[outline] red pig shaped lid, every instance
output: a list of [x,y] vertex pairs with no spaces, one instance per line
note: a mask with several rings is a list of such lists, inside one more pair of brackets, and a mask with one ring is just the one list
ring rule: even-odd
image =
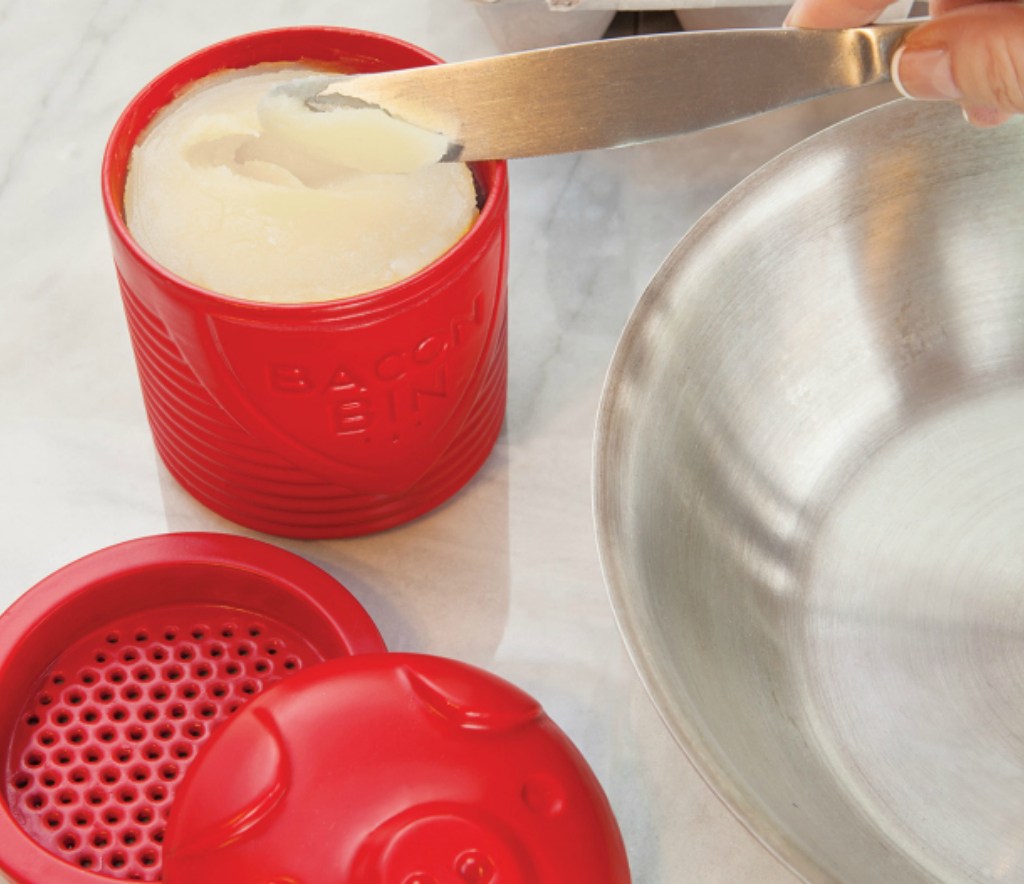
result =
[[631,880],[621,836],[604,793],[579,752],[529,695],[492,674],[452,660],[414,654],[370,654],[328,661],[281,682],[218,729],[181,784],[166,838],[163,881],[172,884],[481,884],[625,884]]

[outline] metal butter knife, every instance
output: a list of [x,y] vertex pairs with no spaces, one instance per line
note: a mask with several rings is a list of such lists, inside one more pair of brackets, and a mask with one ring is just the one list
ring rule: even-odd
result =
[[813,98],[889,80],[893,56],[915,21],[842,30],[756,29],[665,34],[604,40],[393,72],[354,75],[335,81],[305,102],[312,110],[323,110],[365,102],[424,129],[446,134],[451,146],[445,159],[462,161],[521,157],[621,146],[714,127]]

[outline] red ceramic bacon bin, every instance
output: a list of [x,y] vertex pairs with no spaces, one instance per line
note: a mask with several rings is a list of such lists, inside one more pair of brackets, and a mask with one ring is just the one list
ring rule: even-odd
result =
[[297,556],[253,539],[217,534],[180,534],[143,538],[101,550],[55,572],[23,595],[0,619],[0,880],[25,884],[101,884],[105,881],[162,881],[166,825],[178,789],[215,729],[278,683],[332,658],[386,650],[380,633],[357,601],[332,576]]
[[474,475],[491,451],[504,417],[507,369],[507,169],[503,162],[480,163],[473,167],[481,208],[477,222],[453,248],[419,273],[390,287],[342,300],[304,304],[264,304],[225,297],[185,282],[150,259],[132,238],[123,219],[123,192],[131,150],[155,115],[187,87],[211,73],[267,62],[299,62],[342,72],[373,71],[434,64],[439,60],[421,49],[389,37],[346,29],[311,27],[252,33],[201,50],[160,75],[133,99],[112,131],[103,162],[102,191],[119,281],[148,416],[157,449],[171,473],[199,501],[234,522],[272,534],[297,537],[344,537],[385,529],[425,513],[450,497]]

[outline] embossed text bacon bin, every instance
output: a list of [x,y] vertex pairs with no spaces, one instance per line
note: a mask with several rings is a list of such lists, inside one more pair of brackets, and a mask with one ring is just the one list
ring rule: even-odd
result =
[[[297,537],[342,537],[382,530],[424,514],[457,492],[488,458],[504,417],[507,369],[507,171],[504,163],[424,165],[413,172],[339,168],[314,135],[304,145],[288,139],[287,84],[298,78],[426,65],[438,60],[417,47],[383,36],[344,29],[306,27],[248,34],[202,50],[157,77],[132,100],[112,132],[103,164],[103,194],[114,256],[146,407],[157,450],[173,476],[199,501],[236,523],[269,533]],[[388,154],[385,143],[370,159]]]

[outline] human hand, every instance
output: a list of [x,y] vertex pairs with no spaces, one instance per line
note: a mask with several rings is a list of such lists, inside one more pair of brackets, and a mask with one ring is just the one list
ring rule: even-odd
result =
[[[898,52],[893,64],[894,81],[902,93],[912,98],[931,100],[952,100],[960,104],[968,121],[981,128],[999,125],[1014,115],[1024,113],[1024,3],[1013,0],[930,0],[931,18],[912,31]],[[892,0],[795,0],[786,21],[787,25],[814,28],[834,28],[853,27],[871,23]]]

